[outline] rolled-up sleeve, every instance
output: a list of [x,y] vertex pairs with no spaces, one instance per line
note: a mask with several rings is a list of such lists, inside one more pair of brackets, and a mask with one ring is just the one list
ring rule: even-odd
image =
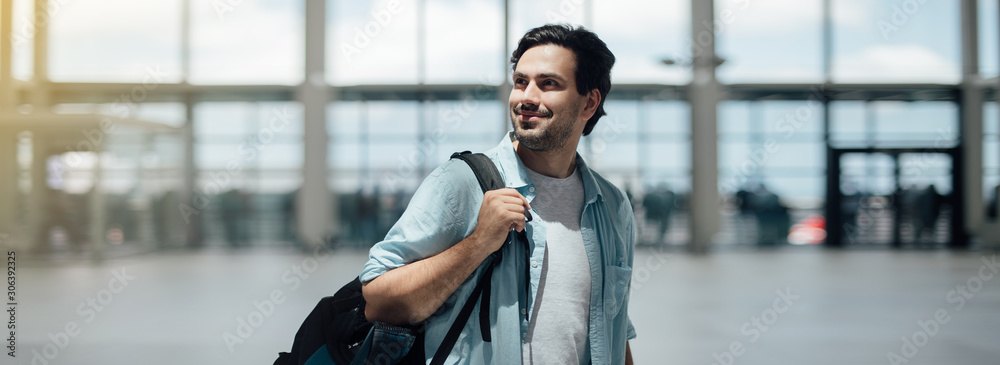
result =
[[478,209],[482,201],[482,191],[474,175],[468,165],[461,161],[449,160],[433,171],[421,184],[413,195],[407,208],[382,241],[377,243],[370,249],[369,258],[362,271],[360,278],[362,282],[368,282],[392,269],[438,254],[470,235],[476,224]]

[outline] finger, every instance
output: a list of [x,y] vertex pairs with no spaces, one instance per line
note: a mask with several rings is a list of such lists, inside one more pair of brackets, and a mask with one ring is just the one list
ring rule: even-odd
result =
[[524,207],[520,205],[510,204],[504,206],[507,211],[513,212],[518,214],[523,217],[521,218],[523,219],[524,214],[526,211]]
[[522,206],[525,217],[526,220],[530,222],[533,218],[530,212],[531,207],[530,204],[527,199],[518,193],[516,196],[518,199],[516,204],[518,204]]
[[516,230],[514,231],[520,232],[524,231],[526,225],[526,221],[522,218],[520,219],[515,219],[511,225],[511,229]]
[[501,203],[506,206],[511,208],[516,207],[520,207],[521,211],[525,209],[525,206],[522,201],[513,197],[502,197],[500,200]]
[[499,194],[506,196],[516,197],[524,202],[524,204],[527,204],[527,201],[522,194],[519,193],[516,189],[508,188],[505,188],[501,189],[493,190],[495,191]]
[[527,209],[531,209],[530,205],[527,199],[516,190],[512,189],[503,189],[505,190],[509,190],[511,194],[505,194],[505,196],[507,196],[514,197],[518,199],[518,204],[524,205]]
[[522,202],[520,204],[528,205],[528,200],[515,189],[506,188],[504,189],[493,190],[499,196],[515,198]]
[[502,193],[500,197],[504,198],[503,202],[507,204],[514,205],[516,204],[522,207],[522,209],[517,210],[524,213],[524,219],[529,222],[533,220],[530,210],[531,209],[530,204],[525,197],[524,197],[514,189],[507,189],[501,189],[497,191]]

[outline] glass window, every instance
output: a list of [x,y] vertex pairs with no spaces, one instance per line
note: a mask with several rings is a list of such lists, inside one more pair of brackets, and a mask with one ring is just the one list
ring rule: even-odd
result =
[[301,106],[291,102],[208,102],[195,105],[195,162],[198,167],[204,169],[228,169],[230,164],[235,163],[241,170],[254,169],[300,169],[302,165],[302,119]]
[[367,103],[367,120],[364,121],[365,126],[376,141],[385,137],[393,137],[405,139],[414,139],[418,133],[419,129],[418,122],[418,114],[420,111],[420,103],[413,101],[371,101]]
[[896,190],[896,185],[893,173],[895,163],[891,155],[876,153],[871,154],[859,153],[846,153],[841,156],[841,166],[842,184],[849,182],[853,183],[859,191],[874,195],[884,195],[893,194]]
[[503,2],[494,0],[457,1],[452,0],[428,0],[426,4],[426,81],[430,83],[456,83],[499,84],[505,78],[506,62],[503,45]]
[[484,100],[478,100],[470,98],[458,101],[436,101],[428,104],[426,119],[429,127],[423,133],[421,146],[433,147],[434,151],[428,154],[427,167],[432,169],[449,158],[452,153],[467,150],[475,152],[483,152],[495,146],[510,127],[510,123],[506,116],[506,106],[494,99]]
[[647,133],[677,136],[685,139],[689,138],[690,130],[690,114],[687,102],[677,101],[649,101],[641,104],[645,109],[647,120],[645,128],[642,133]]
[[793,208],[805,208],[791,211],[797,217],[812,213],[818,213],[824,199],[826,178],[821,173],[820,175],[804,176],[799,175],[766,177],[762,181],[768,189],[774,192],[781,198],[783,203],[789,205]]
[[[370,2],[331,0],[328,4],[328,12],[327,16],[328,28],[326,55],[328,82],[337,85],[366,84],[409,84],[417,82],[418,69],[417,54],[417,0],[381,0]],[[452,45],[455,53],[464,47],[458,45]]]
[[361,116],[363,103],[355,101],[339,101],[328,105],[327,114],[328,112],[327,130],[330,135],[330,139],[331,143],[338,143],[357,142],[359,137],[360,130],[364,129],[364,121]]
[[[584,24],[588,10],[584,6],[589,2],[577,0],[541,0],[537,1],[519,0],[510,0],[510,12],[509,23],[508,47],[512,51],[516,48],[518,40],[530,29],[550,23],[556,23],[580,25]],[[625,3],[621,2],[620,12],[629,7]]]
[[998,47],[1000,47],[1000,39],[997,38],[1000,33],[1000,27],[998,27],[998,14],[1000,14],[997,1],[987,0],[978,0],[978,12],[979,30],[978,30],[980,74],[985,78],[996,77],[1000,68],[1000,58],[998,58]]
[[956,104],[948,102],[877,102],[874,114],[875,119],[874,132],[877,139],[885,141],[926,141],[935,143],[934,147],[943,147],[952,145],[957,142],[958,134],[958,109]]
[[185,108],[183,103],[141,103],[135,115],[140,120],[155,122],[165,124],[170,126],[179,127],[183,126],[185,119]]
[[11,64],[13,77],[23,80],[27,80],[31,79],[33,72],[33,45],[35,29],[34,14],[33,7],[34,1],[30,0],[14,0],[12,6],[12,55]]
[[297,84],[304,78],[304,1],[263,0],[242,0],[238,1],[191,1],[191,69],[190,82],[201,84]]
[[249,132],[249,124],[245,122],[250,116],[252,103],[233,103],[202,103],[195,105],[195,113],[194,134],[198,140],[212,140],[218,138],[241,138]]
[[633,142],[635,135],[631,134],[632,140],[621,139],[615,142],[607,142],[592,140],[590,157],[587,161],[591,164],[594,169],[606,176],[626,176],[633,177],[638,175],[639,163],[637,158],[639,149],[639,145]]
[[642,101],[638,107],[638,125],[637,129],[639,172],[641,176],[640,183],[643,188],[650,188],[665,183],[673,190],[682,195],[690,190],[691,147],[690,142],[690,111],[687,103],[679,101]]
[[604,105],[608,115],[602,117],[588,136],[581,140],[578,149],[591,166],[605,175],[634,175],[638,173],[638,155],[637,132],[639,127],[638,110],[639,101],[607,100]]
[[944,153],[927,153],[912,153],[900,154],[899,158],[900,176],[900,186],[905,189],[915,187],[925,187],[932,184],[940,194],[950,194],[952,190],[952,157]]
[[690,71],[684,67],[666,67],[660,61],[665,58],[690,59],[688,36],[690,25],[688,2],[683,0],[635,0],[621,1],[599,0],[590,1],[570,0],[553,0],[535,1],[513,0],[511,4],[509,47],[512,52],[516,47],[518,41],[529,29],[551,23],[565,23],[585,26],[596,32],[607,44],[616,57],[616,64],[612,71],[612,80],[616,83],[659,83],[680,84],[688,82]]
[[[643,83],[684,84],[690,80],[690,69],[682,66],[667,66],[662,63],[662,59],[669,58],[681,60],[690,59],[690,2],[683,0],[633,0],[627,1],[593,0],[593,24],[589,25],[607,44],[616,57],[616,63],[612,71],[612,80],[616,83]],[[566,3],[574,4],[587,2],[563,0],[559,3],[558,14],[569,7]],[[524,34],[516,35],[515,40]]]
[[643,170],[654,176],[657,172],[664,173],[668,173],[672,175],[680,175],[684,173],[688,173],[690,168],[690,142],[681,142],[667,143],[659,141],[651,141],[646,148],[646,163]]
[[853,144],[870,139],[868,133],[866,102],[858,101],[838,101],[830,103],[830,126],[831,140],[837,142],[849,142]]
[[785,241],[786,234],[784,230],[770,231],[774,218],[787,219],[787,224],[794,224],[807,217],[820,214],[825,199],[826,161],[826,144],[823,138],[821,103],[813,101],[727,101],[719,104],[718,187],[726,203],[722,208],[722,242],[739,244],[754,243],[761,245]]
[[791,202],[814,202],[822,199],[826,159],[825,146],[822,135],[820,104],[800,101],[730,101],[720,104],[719,155],[720,189],[730,194],[750,183],[764,182],[770,190]]
[[984,102],[983,129],[983,177],[984,201],[990,202],[996,199],[997,187],[1000,186],[1000,111],[999,113],[996,101]]
[[822,58],[822,0],[716,0],[716,35],[718,39],[718,53],[725,61],[718,70],[719,81],[729,83],[774,82],[817,82],[823,79]]
[[139,82],[178,82],[181,78],[181,2],[158,0],[141,2],[122,0],[78,0],[71,3],[54,1],[46,14],[36,14],[35,19],[44,18],[50,20],[50,36],[49,75],[52,80],[60,81]]
[[180,127],[184,125],[185,111],[183,103],[165,102],[151,102],[149,103],[141,103],[130,109],[122,109],[121,105],[109,103],[96,104],[88,103],[57,104],[51,107],[52,112],[60,114],[102,114],[122,117],[123,116],[135,118],[142,121],[158,123],[173,127]]
[[361,143],[354,141],[339,141],[330,145],[328,151],[328,163],[333,171],[338,172],[358,171],[362,165],[363,155],[361,155]]
[[960,52],[959,1],[904,1],[832,0],[833,42],[832,78],[836,82],[852,83],[893,82],[917,83],[922,82],[945,83],[956,83],[960,81]]
[[436,101],[428,104],[428,129],[424,132],[429,135],[433,135],[439,132],[457,138],[465,136],[476,138],[487,137],[491,140],[499,140],[503,133],[510,128],[510,121],[507,117],[506,105],[493,99],[481,100],[469,98],[461,100],[448,100]]
[[[358,181],[363,183],[389,185],[390,190],[394,189],[402,180],[408,183],[412,180],[421,179],[429,172],[424,164],[429,154],[418,145],[420,103],[413,101],[366,101],[334,103],[333,126],[332,133],[342,133],[331,140],[331,145],[328,153],[332,154],[330,162],[337,170],[349,174],[357,174]],[[335,174],[335,186],[339,189],[352,186]]]
[[831,140],[852,145],[865,144],[872,145],[887,144],[909,146],[940,148],[950,147],[957,143],[958,135],[958,108],[953,102],[910,102],[888,101],[864,102],[839,101],[831,103]]
[[234,246],[257,244],[265,245],[294,239],[293,229],[294,191],[301,186],[303,157],[302,135],[303,125],[301,105],[294,102],[205,102],[194,105],[195,161],[197,172],[195,195],[207,197],[208,205],[198,217],[205,221],[204,234],[210,245],[221,242]]
[[811,101],[807,102],[797,101],[770,101],[764,102],[742,101],[730,101],[724,103],[720,109],[719,124],[719,135],[725,140],[738,139],[746,139],[747,135],[762,143],[768,136],[775,140],[788,141],[815,140],[822,137],[822,104]]

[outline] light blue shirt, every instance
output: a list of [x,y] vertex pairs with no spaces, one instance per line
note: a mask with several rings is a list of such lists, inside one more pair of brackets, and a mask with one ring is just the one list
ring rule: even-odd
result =
[[[626,341],[635,338],[635,332],[628,315],[628,309],[635,237],[634,218],[630,203],[622,191],[590,169],[578,154],[577,163],[584,185],[584,204],[580,225],[590,266],[591,279],[588,354],[592,364],[624,364]],[[470,235],[475,229],[483,194],[474,174],[465,162],[452,158],[433,171],[418,188],[405,212],[382,241],[371,247],[370,257],[361,274],[361,281],[367,282],[390,270],[440,253]],[[492,277],[490,311],[492,343],[482,341],[477,305],[446,363],[451,364],[516,364],[521,362],[521,352],[541,274],[545,250],[545,224],[536,220],[527,224],[526,233],[529,243],[515,242],[504,245],[502,261],[496,266]],[[429,361],[433,356],[486,267],[485,262],[465,281],[426,322],[425,352]],[[513,135],[509,134],[494,148],[485,153],[497,166],[508,188],[514,188],[530,202],[535,197],[535,186],[512,146]]]

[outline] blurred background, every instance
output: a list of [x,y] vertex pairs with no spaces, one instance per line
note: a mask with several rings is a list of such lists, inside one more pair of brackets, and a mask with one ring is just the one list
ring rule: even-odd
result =
[[[386,234],[423,178],[455,151],[491,149],[510,127],[506,101],[510,88],[509,54],[524,31],[546,23],[576,23],[597,32],[617,57],[606,115],[578,149],[591,166],[629,193],[640,229],[632,306],[647,319],[670,328],[679,315],[663,315],[662,308],[687,308],[703,313],[666,332],[642,331],[634,352],[648,363],[662,363],[661,343],[689,363],[724,363],[729,341],[743,338],[740,323],[763,310],[789,277],[822,295],[849,295],[826,304],[839,311],[862,295],[909,288],[922,300],[877,301],[872,320],[894,313],[899,324],[877,339],[858,338],[846,347],[871,346],[875,363],[900,350],[899,338],[921,328],[906,324],[933,315],[955,283],[965,283],[1000,244],[997,196],[1000,191],[1000,55],[1000,5],[992,0],[544,0],[326,0],[2,0],[0,12],[0,246],[18,257],[23,329],[17,363],[104,363],[121,361],[114,351],[160,358],[161,363],[263,361],[289,347],[295,329],[319,297],[329,295],[359,272],[368,248]],[[729,355],[740,363],[819,363],[806,354],[844,352],[808,346],[830,340],[792,331],[784,339],[802,344],[757,350],[760,356]],[[996,289],[979,296],[980,316],[966,318],[971,327],[951,326],[959,339],[995,340],[1000,332]],[[98,298],[123,267],[150,284],[114,294],[115,310],[99,311],[86,300]],[[275,289],[290,300],[253,335],[231,337],[255,313],[272,316],[258,305]],[[966,344],[906,360],[997,359],[996,350]],[[92,326],[73,340],[93,347],[60,346],[59,330],[72,321]],[[843,320],[828,318],[823,310],[809,307],[818,322],[800,325],[807,331]],[[700,300],[732,296],[729,307],[702,306]],[[324,277],[309,282],[295,267]],[[764,304],[740,304],[755,292]],[[104,317],[90,325],[87,307]],[[925,310],[896,311],[918,301]],[[980,288],[993,288],[979,270]],[[167,305],[180,297],[188,309]],[[862,357],[829,363],[863,363]],[[759,282],[746,272],[767,273]],[[861,329],[841,328],[846,337]]]

